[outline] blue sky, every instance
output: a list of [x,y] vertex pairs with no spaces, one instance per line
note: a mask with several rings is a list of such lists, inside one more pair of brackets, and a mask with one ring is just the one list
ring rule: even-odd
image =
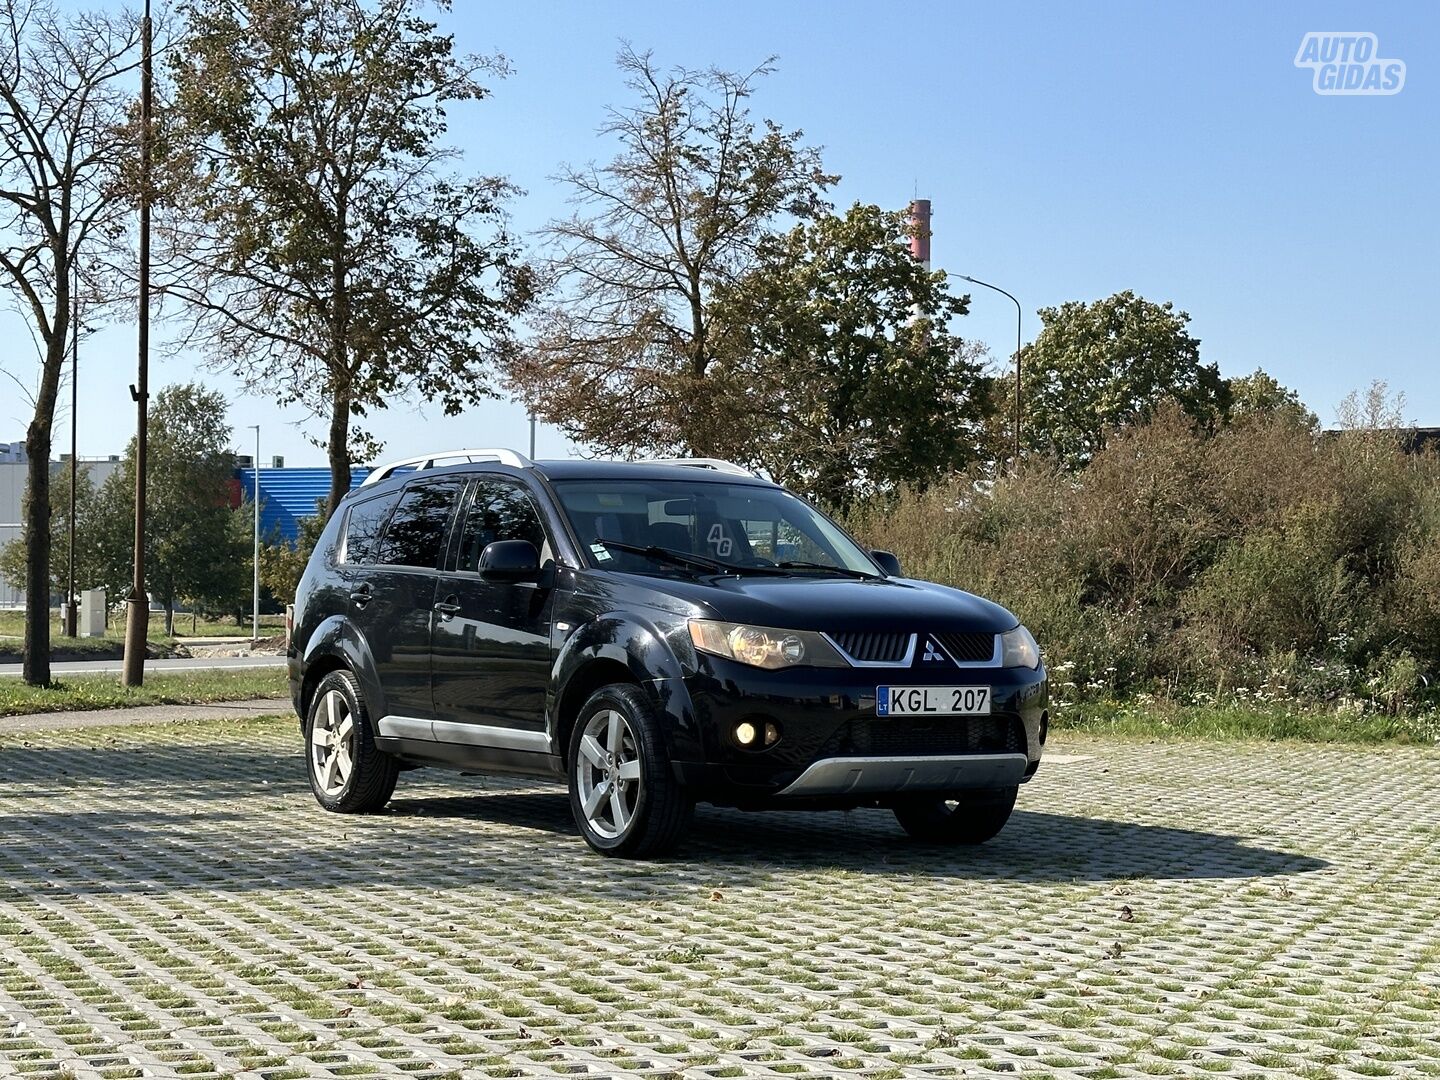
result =
[[[1440,288],[1440,8],[1432,4],[1017,4],[793,2],[685,4],[609,0],[512,4],[458,0],[447,21],[465,50],[506,53],[516,70],[485,102],[466,107],[452,125],[470,170],[508,175],[527,192],[512,204],[514,228],[528,234],[565,209],[564,192],[548,179],[561,161],[604,160],[611,148],[596,136],[605,104],[625,100],[613,57],[622,38],[672,64],[742,68],[777,53],[779,70],[761,85],[752,106],[825,148],[827,166],[844,177],[833,198],[902,207],[915,192],[934,201],[934,264],[1001,284],[1024,302],[1026,341],[1038,330],[1037,308],[1129,290],[1188,310],[1204,357],[1230,376],[1263,367],[1299,393],[1326,423],[1344,394],[1379,377],[1407,394],[1410,419],[1440,426],[1440,352],[1433,314]],[[1321,97],[1293,60],[1304,33],[1317,30],[1370,31],[1379,38],[1379,55],[1406,61],[1406,87],[1391,97]],[[83,346],[79,416],[81,454],[119,452],[131,430],[127,384],[134,379],[134,329],[115,326]],[[523,409],[495,401],[454,419],[402,405],[376,417],[374,427],[394,456],[452,445],[526,445]],[[263,424],[263,454],[283,453],[291,465],[324,461],[304,437],[325,427],[234,390],[233,425]],[[1013,348],[1014,308],[1005,299],[978,289],[960,331],[1003,357]],[[27,406],[0,388],[0,441],[22,437]],[[192,361],[182,357],[159,362],[155,385],[194,377]],[[569,453],[563,436],[541,429],[541,456]],[[22,350],[0,360],[28,381],[34,366]],[[232,386],[223,376],[201,372],[213,385]]]

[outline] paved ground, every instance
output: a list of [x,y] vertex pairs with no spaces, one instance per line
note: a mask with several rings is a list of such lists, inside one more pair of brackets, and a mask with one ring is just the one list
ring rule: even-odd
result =
[[909,844],[884,814],[752,815],[702,810],[692,842],[672,861],[639,865],[598,859],[577,840],[559,789],[420,773],[406,774],[392,813],[363,819],[324,815],[307,794],[292,721],[232,722],[0,735],[0,1075],[100,1077],[140,1076],[717,1076],[1030,1077],[1440,1075],[1440,752],[1066,741],[1084,759],[1042,770],[1003,837],[979,851],[950,851]]
[[[283,656],[256,655],[243,657],[208,657],[165,659],[150,659],[145,662],[146,670],[151,672],[279,667],[285,666],[287,659]],[[55,675],[93,673],[120,672],[123,662],[119,660],[91,660],[93,661],[52,662],[51,669]],[[0,664],[0,677],[19,676],[22,670],[22,664]]]

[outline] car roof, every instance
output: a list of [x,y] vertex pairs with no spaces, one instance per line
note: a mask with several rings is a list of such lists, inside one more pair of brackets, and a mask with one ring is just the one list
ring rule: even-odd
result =
[[396,489],[406,482],[418,479],[491,474],[515,476],[530,472],[546,480],[641,480],[679,482],[688,484],[719,483],[773,488],[779,486],[760,476],[697,466],[664,463],[569,459],[554,459],[529,462],[519,467],[495,461],[452,462],[421,469],[409,468],[395,472],[381,480],[352,489],[346,498],[351,500]]
[[659,463],[588,460],[558,459],[536,461],[533,468],[548,480],[592,479],[663,480],[691,483],[709,482],[774,487],[774,484],[760,476],[731,473],[704,467]]

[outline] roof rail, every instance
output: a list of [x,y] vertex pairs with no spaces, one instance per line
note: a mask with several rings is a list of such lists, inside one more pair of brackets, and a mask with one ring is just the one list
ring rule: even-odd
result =
[[759,473],[738,464],[723,459],[702,457],[700,458],[665,458],[645,459],[634,462],[635,464],[674,465],[708,469],[722,473],[752,477],[760,477]]
[[495,462],[517,468],[524,468],[533,465],[530,459],[519,453],[509,449],[498,448],[494,449],[461,449],[438,452],[390,462],[376,468],[366,477],[361,486],[377,483],[403,470],[422,471],[443,465],[482,462]]

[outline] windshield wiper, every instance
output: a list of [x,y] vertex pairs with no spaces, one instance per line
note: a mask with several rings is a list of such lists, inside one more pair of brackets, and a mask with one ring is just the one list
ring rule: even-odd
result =
[[837,565],[806,561],[782,561],[775,564],[778,568],[787,569],[810,569],[823,570],[854,578],[867,580],[876,579],[878,575],[868,573]]
[[707,557],[654,545],[647,546],[600,538],[596,538],[593,543],[618,550],[646,556],[655,560],[723,574],[772,573],[776,572],[772,567],[747,567],[711,559]]

